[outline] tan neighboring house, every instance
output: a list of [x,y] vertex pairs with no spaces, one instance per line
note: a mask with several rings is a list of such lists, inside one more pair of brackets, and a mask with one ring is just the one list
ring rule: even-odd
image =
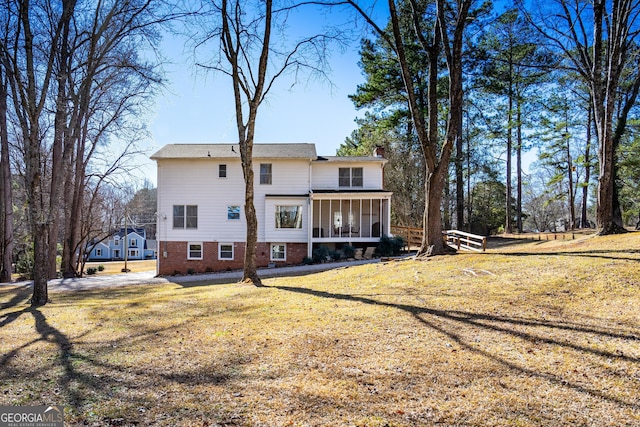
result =
[[[258,219],[257,266],[262,267],[272,265],[293,265],[302,263],[305,257],[311,257],[313,249],[323,245],[337,250],[347,244],[357,247],[375,246],[381,237],[389,234],[391,192],[383,190],[384,156],[380,148],[372,156],[354,157],[317,156],[314,144],[283,143],[279,144],[254,144],[255,195],[254,202]],[[158,275],[242,269],[247,229],[244,214],[244,183],[238,144],[169,144],[150,157],[157,162],[157,182],[158,216],[157,233]]]

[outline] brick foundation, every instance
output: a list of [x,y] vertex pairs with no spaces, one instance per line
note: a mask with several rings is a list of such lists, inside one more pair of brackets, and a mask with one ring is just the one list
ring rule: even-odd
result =
[[[234,243],[234,260],[218,260],[218,242],[203,242],[203,257],[199,260],[187,260],[187,242],[170,242],[160,241],[158,247],[158,265],[159,275],[165,276],[169,275],[241,270],[244,264],[245,244],[242,242]],[[286,243],[286,261],[270,261],[270,243],[261,242],[256,245],[256,267],[266,267],[273,262],[276,266],[299,265],[307,255],[307,243]]]

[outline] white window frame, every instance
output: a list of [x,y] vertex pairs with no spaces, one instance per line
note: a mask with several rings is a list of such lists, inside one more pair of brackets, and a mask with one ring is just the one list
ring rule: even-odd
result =
[[228,174],[228,171],[227,164],[219,164],[218,171],[218,178],[224,179],[227,178]]
[[128,257],[133,258],[137,258],[141,255],[139,255],[139,250],[137,249],[129,249],[128,252]]
[[[228,205],[227,208],[227,221],[237,221],[241,219],[241,206],[235,205]],[[238,217],[236,218],[231,218],[229,217],[231,208],[237,208],[238,210]]]
[[[203,254],[204,250],[203,246],[203,242],[188,242],[187,245],[187,259],[190,260],[202,260],[203,258]],[[192,245],[194,246],[199,244],[200,248],[200,256],[192,256],[192,251],[191,247]],[[197,252],[194,248],[193,252]]]
[[[198,229],[198,215],[199,217],[198,209],[198,205],[173,205],[172,212],[172,229]],[[177,216],[182,219],[182,225],[176,225],[175,207],[182,207],[183,215]],[[195,208],[195,216],[193,215],[189,216],[188,212],[190,208]],[[189,224],[195,217],[195,226]]]
[[[272,185],[273,179],[273,164],[271,163],[261,163],[260,166],[260,181],[259,181],[261,185]],[[269,172],[264,172],[263,174],[263,166],[268,166]]]
[[[275,205],[275,228],[279,230],[287,230],[285,229],[294,230],[299,230],[303,228],[303,216],[304,212],[303,209],[303,205],[299,205]],[[296,208],[296,218],[293,227],[283,227],[279,219],[279,215],[281,210],[285,210],[289,208]]]
[[[270,246],[270,260],[273,261],[286,261],[287,255],[287,247],[286,243],[271,243]],[[277,246],[281,246],[283,250],[282,251],[278,251],[278,253],[282,252],[283,254],[283,258],[274,258],[274,247],[276,247]]]
[[97,257],[101,257],[102,255],[102,250],[101,248],[97,248],[96,251],[96,255]]
[[[233,243],[221,242],[222,243],[218,243],[218,260],[225,261],[231,261],[235,260],[235,246]],[[231,257],[223,257],[222,254],[222,246],[230,246],[231,248]]]
[[[342,167],[338,169],[338,173],[339,187],[344,188],[364,188],[364,167]],[[342,177],[340,173],[342,171],[348,171],[349,176],[348,177],[348,185],[343,185],[340,181]],[[354,170],[357,170],[361,171],[361,175],[357,178],[360,180],[359,185],[355,185],[354,182],[355,178],[354,174]]]

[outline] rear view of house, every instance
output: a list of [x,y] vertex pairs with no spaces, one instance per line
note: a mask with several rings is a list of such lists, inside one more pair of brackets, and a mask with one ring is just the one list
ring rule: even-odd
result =
[[[379,150],[371,156],[355,157],[317,156],[314,144],[254,144],[255,195],[254,202],[258,218],[258,242],[256,262],[258,266],[300,264],[305,257],[311,257],[314,248],[323,245],[336,250],[347,243],[355,247],[375,246],[382,236],[388,235],[390,227],[390,192],[383,190],[383,171],[386,161]],[[246,225],[244,218],[244,183],[238,144],[172,144],[164,147],[152,156],[158,167],[158,220],[157,229],[158,273],[164,275],[179,273],[229,270],[243,268]]]

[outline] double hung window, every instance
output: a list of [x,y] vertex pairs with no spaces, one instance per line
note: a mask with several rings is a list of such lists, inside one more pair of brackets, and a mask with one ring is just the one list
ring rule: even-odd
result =
[[196,229],[198,225],[198,205],[173,205],[173,228],[176,229],[181,228],[192,229]]
[[339,187],[363,187],[363,167],[358,167],[356,168],[339,168]]
[[272,164],[260,164],[260,184],[268,184],[268,185],[272,184]]

